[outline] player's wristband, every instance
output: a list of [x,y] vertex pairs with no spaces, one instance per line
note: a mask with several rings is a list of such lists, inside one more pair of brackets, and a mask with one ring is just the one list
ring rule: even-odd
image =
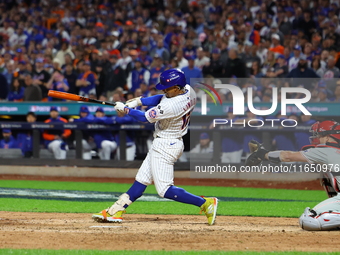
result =
[[268,158],[270,162],[275,163],[279,163],[281,162],[280,155],[281,151],[270,151],[272,152],[268,152]]

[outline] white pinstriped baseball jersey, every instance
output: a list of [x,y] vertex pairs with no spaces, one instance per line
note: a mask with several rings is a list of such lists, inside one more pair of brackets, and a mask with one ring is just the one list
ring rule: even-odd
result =
[[173,166],[183,152],[184,146],[182,138],[187,132],[191,112],[195,106],[196,102],[196,93],[189,85],[185,85],[185,93],[171,98],[163,97],[158,105],[148,110],[145,115],[149,122],[156,123],[155,126],[154,140],[151,147],[136,176],[137,181],[143,184],[148,185],[154,182],[157,191],[160,196],[163,197],[169,187],[173,185],[174,171]]
[[156,122],[155,125],[155,130],[154,137],[169,138],[180,138],[187,133],[188,126],[190,119],[190,115],[196,104],[196,94],[194,90],[188,84],[184,88],[186,92],[177,96],[170,98],[168,98],[164,95],[158,105],[148,110],[145,114],[148,121],[152,123]]

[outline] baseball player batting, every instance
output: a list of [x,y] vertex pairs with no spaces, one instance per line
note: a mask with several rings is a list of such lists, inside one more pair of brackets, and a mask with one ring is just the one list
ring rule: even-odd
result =
[[330,198],[318,204],[311,210],[308,206],[304,211],[304,213],[300,216],[299,221],[300,226],[305,230],[317,231],[324,230],[334,230],[340,228],[340,178],[339,174],[331,171],[339,172],[340,162],[339,156],[340,152],[340,124],[334,121],[327,120],[322,122],[317,122],[312,125],[310,130],[314,135],[310,137],[311,145],[304,146],[300,152],[286,151],[267,151],[262,145],[255,141],[251,141],[249,145],[255,151],[246,159],[246,165],[259,165],[264,159],[274,163],[287,162],[307,162],[311,164],[315,164],[315,168],[323,169],[323,177],[321,183]]
[[[184,189],[174,186],[174,164],[183,153],[184,146],[182,138],[187,132],[191,112],[194,108],[196,103],[196,93],[190,86],[186,84],[186,79],[184,73],[178,69],[170,69],[161,73],[160,78],[160,82],[156,85],[156,89],[164,91],[164,95],[157,95],[145,98],[135,98],[127,101],[125,106],[122,102],[117,102],[115,108],[119,112],[124,112],[130,116],[141,122],[155,123],[154,139],[151,147],[136,176],[135,181],[127,192],[121,195],[117,201],[110,207],[92,216],[95,221],[102,222],[122,222],[122,215],[126,208],[143,194],[147,186],[154,182],[157,191],[159,196],[183,203],[195,205],[199,207],[206,214],[209,225],[213,225],[215,221],[218,203],[218,199],[214,197],[207,198],[194,195],[187,192]],[[144,112],[132,108],[143,106],[152,106],[148,111]]]

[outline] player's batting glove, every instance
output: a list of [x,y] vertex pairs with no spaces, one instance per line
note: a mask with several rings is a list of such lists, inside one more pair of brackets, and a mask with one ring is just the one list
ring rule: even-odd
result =
[[126,106],[130,108],[134,108],[140,106],[142,106],[141,97],[136,97],[138,98],[134,98],[129,100],[125,103]]
[[269,151],[266,149],[265,149],[263,145],[258,142],[254,140],[251,140],[248,144],[250,151],[251,152],[252,152],[246,160],[245,165],[248,166],[256,166],[260,164],[265,158],[265,156]]
[[116,102],[116,106],[114,107],[117,112],[124,113],[125,112],[124,109],[126,107],[124,103],[120,102]]

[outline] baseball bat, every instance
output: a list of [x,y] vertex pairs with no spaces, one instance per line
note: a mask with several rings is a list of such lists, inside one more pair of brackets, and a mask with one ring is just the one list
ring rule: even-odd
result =
[[114,106],[117,104],[113,102],[110,102],[93,99],[87,98],[82,96],[70,93],[62,92],[53,90],[49,90],[48,92],[48,96],[51,97],[55,98],[68,100],[75,101],[79,101],[93,103],[105,105]]

